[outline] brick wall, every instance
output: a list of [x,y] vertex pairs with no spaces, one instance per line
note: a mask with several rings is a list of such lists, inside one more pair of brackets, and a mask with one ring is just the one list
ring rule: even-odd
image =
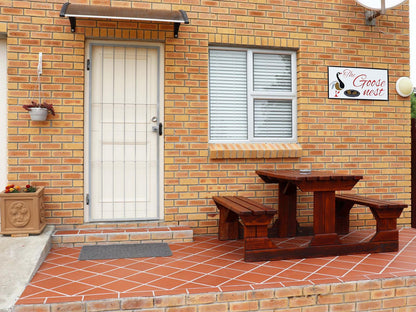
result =
[[[90,38],[163,41],[165,46],[165,97],[164,101],[165,129],[165,219],[167,223],[189,225],[195,228],[196,233],[213,233],[217,231],[217,215],[211,197],[220,194],[238,194],[261,199],[270,204],[276,204],[276,187],[263,184],[254,173],[255,169],[296,168],[330,169],[364,175],[364,179],[357,185],[357,191],[379,197],[397,199],[410,203],[410,101],[395,94],[395,82],[400,76],[409,76],[409,57],[408,4],[392,9],[377,19],[376,26],[365,26],[364,9],[353,0],[308,0],[210,1],[202,0],[142,1],[74,0],[70,3],[108,5],[160,9],[182,9],[188,12],[190,24],[181,26],[178,39],[173,38],[172,24],[95,20],[78,20],[76,33],[71,33],[68,19],[59,17],[59,12],[65,0],[2,0],[0,4],[0,32],[7,33],[8,67],[8,149],[10,182],[31,182],[46,186],[48,222],[63,227],[72,227],[83,223],[84,135],[84,68],[85,40]],[[258,158],[246,150],[242,158],[213,159],[209,157],[208,132],[208,47],[213,44],[297,49],[298,95],[298,142],[302,148],[302,157],[287,157],[282,153],[273,158]],[[366,101],[327,99],[327,66],[344,66],[389,69],[389,101]],[[42,124],[30,122],[27,112],[20,107],[38,96],[36,71],[39,52],[43,52],[42,98],[55,105],[57,115]],[[301,194],[299,201],[299,222],[311,224],[311,194]],[[351,226],[373,226],[374,222],[365,209],[357,209]],[[408,207],[399,221],[399,225],[410,225],[410,211]]]

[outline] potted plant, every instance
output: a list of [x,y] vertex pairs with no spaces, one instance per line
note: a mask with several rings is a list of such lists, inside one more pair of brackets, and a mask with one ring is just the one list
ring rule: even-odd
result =
[[54,116],[55,112],[52,104],[47,104],[46,102],[40,103],[41,102],[38,103],[32,100],[31,104],[27,105],[23,105],[23,108],[28,111],[31,117],[31,120],[36,121],[45,121],[49,112],[51,114]]
[[6,186],[5,190],[0,193],[1,225],[1,229],[0,234],[7,235],[17,235],[40,234],[46,226],[45,212],[43,199],[44,191],[44,187],[35,187],[29,184],[24,188],[11,184],[11,185]]

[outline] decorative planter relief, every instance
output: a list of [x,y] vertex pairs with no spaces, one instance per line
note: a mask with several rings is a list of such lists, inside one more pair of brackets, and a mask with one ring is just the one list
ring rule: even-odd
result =
[[18,193],[5,193],[4,191],[0,193],[1,225],[1,230],[0,234],[8,235],[19,234],[40,234],[44,229],[46,225],[43,197],[44,193],[44,187],[38,187],[36,192]]

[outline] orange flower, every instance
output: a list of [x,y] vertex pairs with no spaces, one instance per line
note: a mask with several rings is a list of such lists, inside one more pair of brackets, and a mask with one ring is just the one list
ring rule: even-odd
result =
[[18,186],[13,185],[15,184],[11,184],[7,185],[4,192],[7,193],[18,193],[20,191],[20,187]]

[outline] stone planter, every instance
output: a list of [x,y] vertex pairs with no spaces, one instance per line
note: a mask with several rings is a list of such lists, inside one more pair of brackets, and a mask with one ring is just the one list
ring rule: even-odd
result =
[[38,187],[36,192],[30,192],[26,193],[22,192],[16,193],[5,193],[4,191],[0,193],[1,225],[1,230],[0,234],[9,235],[36,234],[40,234],[46,226],[43,197],[44,193],[44,187]]

